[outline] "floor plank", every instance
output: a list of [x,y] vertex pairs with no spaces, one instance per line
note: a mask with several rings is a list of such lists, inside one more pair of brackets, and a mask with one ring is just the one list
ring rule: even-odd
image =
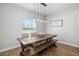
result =
[[[58,43],[57,44],[57,48],[55,48],[52,46],[45,49],[39,53],[34,56],[79,56],[79,48],[77,48],[66,45]],[[0,53],[0,56],[20,56],[20,54],[19,54],[21,50],[20,46],[19,48],[17,48],[4,52]]]

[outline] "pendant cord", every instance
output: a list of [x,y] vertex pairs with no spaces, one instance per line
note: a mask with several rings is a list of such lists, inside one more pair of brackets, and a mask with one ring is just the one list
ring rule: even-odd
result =
[[[34,11],[35,9],[35,2],[34,4]],[[35,11],[34,13],[34,19],[35,17]]]

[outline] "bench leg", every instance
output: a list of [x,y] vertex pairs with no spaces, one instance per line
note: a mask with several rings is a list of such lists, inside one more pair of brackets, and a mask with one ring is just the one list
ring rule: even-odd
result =
[[20,53],[20,56],[25,56],[22,54],[22,50]]
[[57,47],[56,43],[53,43],[53,46],[57,48]]

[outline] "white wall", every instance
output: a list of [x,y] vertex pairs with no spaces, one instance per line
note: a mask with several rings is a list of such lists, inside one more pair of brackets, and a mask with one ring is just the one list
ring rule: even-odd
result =
[[[46,29],[47,33],[51,33],[54,34],[52,33],[58,34],[58,37],[57,38],[59,41],[67,43],[73,46],[79,47],[79,7],[72,7],[68,9],[66,9],[61,11],[56,13],[56,14],[49,15],[47,18],[48,21],[47,26],[47,31]],[[63,19],[63,27],[50,27],[50,20],[58,20],[59,19]]]
[[[20,21],[22,17],[26,17],[33,18],[34,16],[33,12],[30,11],[26,9],[24,9],[20,7],[16,6],[12,4],[0,4],[0,51],[4,49],[6,49],[12,47],[14,47],[20,44],[18,43],[17,38],[17,31],[20,30],[21,30],[20,24],[21,26]],[[38,29],[40,30],[37,29],[37,31],[42,32],[44,31],[44,27],[45,27],[43,23],[42,26],[37,24],[37,28],[40,28]],[[38,23],[40,24],[39,21]]]

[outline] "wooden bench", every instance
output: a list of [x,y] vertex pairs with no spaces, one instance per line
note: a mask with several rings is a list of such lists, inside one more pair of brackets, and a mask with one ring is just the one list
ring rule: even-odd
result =
[[56,42],[58,41],[56,40],[51,40],[53,41],[49,41],[38,46],[33,46],[35,47],[28,46],[28,48],[27,46],[28,50],[25,50],[21,52],[21,55],[26,56],[31,56],[36,54],[40,52],[46,48],[52,45],[53,47],[57,47]]

